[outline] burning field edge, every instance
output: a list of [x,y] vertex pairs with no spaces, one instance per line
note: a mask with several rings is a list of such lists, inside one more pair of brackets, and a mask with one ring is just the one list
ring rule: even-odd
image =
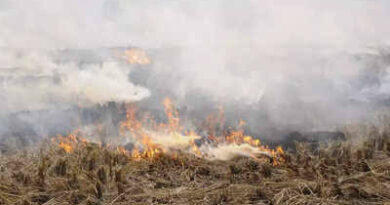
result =
[[[308,143],[297,142],[295,151],[287,151],[280,155],[284,163],[274,164],[271,157],[261,161],[245,156],[238,156],[227,161],[206,159],[193,154],[177,152],[173,155],[168,153],[161,153],[152,158],[136,159],[119,150],[92,143],[78,143],[70,153],[60,146],[53,146],[54,142],[48,141],[43,143],[39,152],[22,152],[15,154],[2,156],[0,163],[0,204],[14,205],[41,204],[47,205],[62,204],[108,204],[112,205],[129,204],[275,204],[389,204],[390,200],[390,128],[383,129],[373,126],[360,127],[346,131],[347,141],[330,143],[314,148]],[[357,140],[357,133],[364,136]]]

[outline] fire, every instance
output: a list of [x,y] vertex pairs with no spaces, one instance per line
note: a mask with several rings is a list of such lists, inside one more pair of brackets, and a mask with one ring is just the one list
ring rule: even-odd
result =
[[205,123],[203,126],[205,130],[207,130],[208,134],[207,138],[213,141],[217,141],[221,138],[218,138],[219,134],[223,134],[224,133],[219,133],[224,130],[224,109],[220,106],[218,110],[218,112],[219,113],[207,115]]
[[[127,107],[126,119],[120,125],[120,132],[122,137],[128,138],[133,142],[134,148],[128,151],[125,147],[119,146],[116,147],[117,152],[127,156],[134,161],[147,160],[155,160],[165,153],[169,154],[176,158],[181,153],[186,152],[201,157],[212,159],[226,160],[237,155],[247,156],[257,159],[261,156],[266,156],[272,159],[273,164],[276,165],[284,162],[281,156],[285,153],[281,147],[276,147],[276,149],[272,149],[266,146],[262,145],[260,140],[245,134],[244,129],[246,122],[240,119],[238,123],[238,129],[224,129],[223,109],[220,109],[218,114],[209,116],[206,120],[207,124],[206,128],[210,133],[206,136],[201,136],[196,132],[192,130],[185,130],[181,124],[179,113],[171,99],[165,98],[162,103],[164,107],[166,118],[166,122],[157,122],[150,115],[146,115],[142,118],[137,117],[137,109],[133,104]],[[79,137],[79,132],[75,131],[65,137],[59,136],[53,140],[60,148],[69,153],[73,152],[77,146],[89,143],[86,139]],[[208,139],[206,144],[203,139]]]
[[178,131],[181,129],[180,126],[180,119],[178,115],[178,111],[175,108],[170,98],[165,98],[163,101],[163,103],[165,110],[166,115],[168,119],[168,125],[170,132]]
[[52,141],[53,143],[57,143],[60,148],[63,149],[66,153],[70,153],[74,151],[77,146],[81,144],[84,145],[88,143],[88,141],[87,140],[83,138],[78,136],[79,132],[80,131],[76,130],[66,136],[59,135],[58,134],[56,138],[52,138]]
[[122,146],[118,146],[117,148],[117,152],[119,152],[121,154],[128,155],[128,151],[123,147]]
[[192,140],[190,142],[191,148],[194,154],[200,156],[202,154],[200,150],[195,141],[196,139],[200,139],[199,138],[194,131],[190,131],[188,134],[188,136],[194,136]]
[[216,144],[216,149],[210,152],[218,156],[219,158],[224,159],[229,157],[235,154],[238,155],[244,155],[251,156],[256,158],[255,154],[260,154],[269,156],[269,157],[273,158],[273,164],[275,165],[279,164],[283,159],[279,156],[284,153],[283,149],[280,146],[275,149],[270,149],[269,147],[261,145],[261,141],[252,137],[252,136],[245,135],[243,127],[246,125],[246,122],[240,119],[238,125],[238,130],[233,130],[231,127],[228,134],[224,136],[219,136],[211,138]]
[[136,108],[133,104],[129,106],[128,106],[126,114],[126,121],[121,122],[120,126],[120,130],[123,135],[123,132],[127,130],[134,132],[141,129],[142,127],[142,122],[138,121],[135,114],[136,114]]
[[137,161],[142,159],[142,157],[138,149],[136,148],[135,147],[132,151],[131,156],[134,160],[138,160]]
[[73,149],[74,149],[72,145],[62,142],[60,142],[59,147],[63,148],[65,152],[69,153],[73,151]]
[[150,64],[151,62],[145,51],[142,50],[137,48],[133,48],[124,51],[122,56],[128,63],[133,64],[139,64],[143,65]]
[[182,133],[182,129],[178,112],[171,100],[169,98],[165,98],[162,102],[164,106],[167,119],[167,123],[158,123],[153,120],[153,118],[148,117],[140,121],[136,117],[136,108],[132,105],[129,106],[127,112],[127,119],[120,124],[122,136],[126,136],[130,135],[130,137],[135,138],[140,147],[132,150],[131,157],[137,160],[142,159],[152,159],[156,158],[161,154],[175,149],[188,147],[193,149],[195,153],[200,153],[195,145],[195,140],[201,138],[193,132]]
[[[137,120],[134,106],[129,106],[127,114],[127,120],[121,123],[122,133],[129,132],[132,137],[136,138],[142,149],[137,148],[132,150],[131,157],[138,160],[143,159],[152,159],[158,157],[159,154],[169,152],[176,156],[175,150],[180,149],[201,157],[206,157],[214,153],[221,156],[223,152],[214,152],[209,150],[219,150],[229,149],[230,155],[237,154],[247,155],[253,157],[257,154],[261,154],[266,155],[274,159],[274,164],[280,163],[279,155],[283,154],[283,150],[280,146],[274,150],[262,145],[260,140],[246,135],[243,128],[246,124],[244,120],[239,120],[237,131],[231,128],[226,132],[221,132],[223,129],[223,109],[221,108],[217,116],[210,116],[205,120],[209,123],[206,127],[210,134],[206,137],[212,142],[212,145],[206,144],[197,145],[196,141],[203,138],[194,131],[182,131],[184,130],[180,123],[181,122],[178,111],[175,107],[171,99],[167,98],[162,101],[167,119],[167,123],[156,123],[151,119],[142,121]],[[215,129],[219,129],[219,136]],[[210,149],[204,147],[208,145]]]

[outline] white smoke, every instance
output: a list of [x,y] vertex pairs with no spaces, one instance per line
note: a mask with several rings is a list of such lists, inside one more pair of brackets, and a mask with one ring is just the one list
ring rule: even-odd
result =
[[[266,113],[266,119],[259,119],[255,116],[250,116],[249,126],[255,126],[266,121],[283,126],[314,127],[338,124],[353,119],[359,119],[375,106],[371,103],[355,104],[356,100],[367,99],[366,92],[389,96],[387,77],[378,79],[379,86],[373,87],[360,77],[366,70],[364,62],[356,60],[355,55],[368,52],[368,48],[387,47],[390,43],[390,5],[389,1],[346,0],[341,2],[336,0],[322,1],[303,0],[295,1],[220,0],[198,1],[90,0],[55,0],[51,1],[37,0],[2,0],[0,4],[0,38],[1,56],[0,75],[3,79],[0,89],[2,112],[18,110],[49,108],[54,106],[102,103],[109,101],[137,101],[149,96],[149,90],[167,90],[175,96],[180,103],[198,105],[201,101],[186,100],[195,93],[217,103],[230,103],[254,108],[256,112]],[[104,62],[102,66],[92,65],[82,68],[76,64],[56,64],[48,53],[62,49],[92,49],[133,45],[163,53],[166,48],[179,48],[179,55],[173,57],[167,52],[169,62],[155,62],[150,79],[144,88],[129,82],[127,76],[131,70],[114,62]],[[25,55],[14,54],[11,49],[24,50]],[[160,94],[152,91],[151,96]],[[387,75],[388,66],[383,69]]]
[[0,99],[2,99],[0,103],[3,112],[13,112],[27,110],[33,110],[61,108],[67,108],[67,106],[78,105],[82,107],[111,101],[126,102],[138,101],[149,95],[148,89],[136,86],[129,82],[127,76],[130,71],[129,69],[115,62],[106,62],[101,65],[85,65],[82,70],[76,63],[56,64],[50,59],[48,54],[35,52],[29,52],[26,54],[12,53],[8,50],[4,50],[0,53],[2,56],[0,62],[5,67],[0,67],[1,76]]
[[241,145],[233,144],[222,144],[215,147],[209,146],[204,146],[200,147],[201,152],[206,153],[207,153],[206,158],[212,160],[229,160],[239,156],[250,157],[254,158],[267,156],[265,157],[272,157],[270,153],[265,151],[262,151],[255,147],[251,146],[247,144],[239,144]]

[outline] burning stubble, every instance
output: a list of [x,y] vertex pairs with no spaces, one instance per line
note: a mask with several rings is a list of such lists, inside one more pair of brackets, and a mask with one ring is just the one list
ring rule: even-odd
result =
[[[284,153],[282,148],[271,149],[261,144],[261,141],[245,134],[242,128],[245,122],[241,120],[237,130],[230,128],[224,131],[222,135],[216,136],[213,127],[207,137],[203,138],[200,134],[195,131],[184,128],[182,124],[177,110],[174,104],[168,97],[163,100],[164,108],[167,120],[166,122],[156,122],[152,116],[145,115],[140,119],[137,118],[136,108],[133,104],[128,107],[126,119],[120,123],[120,137],[111,141],[113,144],[103,145],[115,149],[120,153],[127,155],[130,159],[137,160],[155,160],[161,157],[161,155],[179,155],[185,153],[212,160],[229,160],[238,156],[244,156],[259,160],[264,157],[270,160],[275,166],[285,160],[281,157]],[[89,134],[82,133],[81,130],[77,130],[65,137],[61,136],[52,139],[52,142],[62,148],[65,152],[70,153],[81,146],[85,146],[90,142],[82,136]],[[126,143],[125,147],[120,145]],[[97,142],[102,146],[101,142]]]
[[[384,0],[372,1],[361,0],[327,1],[303,0],[293,1],[254,0],[160,1],[132,0],[0,0],[0,204],[220,204],[387,204],[390,200],[389,183],[390,129],[388,116],[390,48],[390,3]],[[340,129],[344,132],[327,132]]]
[[[333,130],[348,123],[366,121],[386,109],[387,83],[389,28],[387,24],[389,4],[384,1],[375,2],[365,1],[338,1],[316,2],[301,0],[298,5],[285,1],[277,4],[272,1],[223,1],[219,0],[186,2],[178,0],[169,3],[119,0],[54,1],[46,2],[35,0],[28,3],[10,0],[1,2],[0,17],[1,74],[0,101],[3,125],[0,130],[3,136],[15,135],[15,123],[26,122],[37,135],[52,135],[51,129],[63,133],[78,128],[77,122],[85,121],[81,126],[89,126],[96,123],[95,118],[106,118],[99,121],[110,127],[122,118],[108,112],[99,117],[92,114],[85,117],[82,110],[113,101],[122,103],[139,102],[141,109],[150,110],[156,115],[161,112],[160,102],[167,96],[175,100],[178,107],[186,117],[194,121],[182,125],[191,130],[198,122],[223,105],[227,125],[234,125],[241,118],[247,121],[245,129],[255,136],[272,139],[282,135],[285,131],[298,130],[308,131]],[[44,113],[48,113],[60,120],[52,125]],[[118,135],[109,128],[106,135]],[[16,122],[10,121],[10,115],[14,116]]]

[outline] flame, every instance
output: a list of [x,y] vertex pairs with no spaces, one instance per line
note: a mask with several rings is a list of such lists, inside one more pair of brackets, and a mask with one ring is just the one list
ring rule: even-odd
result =
[[69,153],[73,151],[74,149],[72,145],[62,142],[60,142],[59,147],[63,148],[65,152]]
[[138,48],[131,48],[133,49],[128,49],[124,51],[122,56],[128,63],[133,64],[139,64],[143,65],[150,64],[151,62],[151,61],[147,55],[146,52]]
[[192,131],[183,133],[178,112],[171,99],[165,98],[162,103],[164,106],[167,119],[167,123],[156,123],[151,117],[147,117],[141,121],[136,118],[136,110],[134,106],[130,105],[127,110],[127,119],[120,124],[122,136],[126,136],[126,132],[137,141],[140,147],[132,150],[131,157],[137,160],[144,159],[152,159],[157,158],[160,154],[177,149],[191,148],[196,154],[201,154],[195,143],[195,140],[201,138]]
[[201,150],[200,152],[199,148],[195,142],[195,140],[200,138],[194,131],[190,131],[188,134],[188,136],[192,136],[192,138],[190,142],[191,148],[193,152],[195,155],[199,155],[200,157],[201,153]]
[[[130,155],[133,159],[137,160],[144,159],[152,159],[158,156],[159,154],[165,152],[159,145],[154,143],[150,136],[150,134],[145,130],[143,126],[143,122],[138,120],[136,117],[136,110],[134,105],[130,105],[127,110],[126,119],[125,121],[121,122],[120,128],[121,133],[124,137],[126,135],[126,131],[131,133],[132,138],[133,137],[142,145],[143,151],[137,148],[134,148]],[[124,154],[129,154],[121,149],[117,150]]]
[[117,152],[119,152],[121,154],[128,155],[129,154],[127,150],[123,147],[122,146],[118,146],[117,148]]
[[[120,132],[121,136],[130,138],[134,145],[134,147],[131,151],[121,146],[115,147],[118,153],[128,156],[131,159],[136,161],[145,160],[154,160],[159,158],[161,154],[168,153],[174,158],[177,159],[180,153],[185,152],[193,154],[199,157],[204,157],[212,159],[226,160],[238,155],[250,157],[259,160],[259,156],[266,156],[273,159],[273,164],[277,165],[283,162],[283,157],[284,152],[281,146],[272,149],[266,146],[262,145],[260,140],[245,134],[244,129],[246,122],[240,118],[237,130],[231,128],[224,130],[224,113],[221,107],[217,115],[210,115],[206,120],[207,124],[205,128],[209,131],[207,143],[200,143],[203,138],[199,134],[192,130],[185,130],[181,124],[179,113],[171,99],[165,98],[162,103],[163,104],[167,120],[164,122],[157,123],[152,116],[146,115],[140,119],[137,116],[137,110],[134,104],[127,105],[126,120],[120,123]],[[88,144],[87,140],[81,137],[79,131],[76,130],[65,137],[60,135],[53,140],[62,149],[67,153],[73,152],[77,146]]]
[[66,153],[70,153],[74,151],[77,146],[81,144],[84,145],[88,143],[89,142],[85,139],[79,136],[79,130],[76,130],[66,136],[59,135],[58,134],[56,138],[52,138],[52,142],[55,143],[57,143],[59,147],[65,151]]
[[218,139],[217,137],[219,132],[223,131],[224,125],[224,110],[222,106],[220,106],[217,114],[210,114],[210,115],[206,117],[206,123],[204,127],[208,132],[208,138],[213,141],[217,141]]
[[128,130],[134,132],[141,129],[142,127],[142,123],[136,119],[136,107],[132,104],[128,106],[126,114],[126,120],[121,122],[120,127],[120,132],[123,134],[124,131]]
[[142,159],[142,157],[138,149],[136,148],[135,147],[132,151],[131,156],[134,160],[138,161]]
[[178,112],[174,106],[170,98],[165,98],[163,101],[163,103],[165,110],[166,115],[168,119],[168,123],[169,131],[171,132],[178,131],[181,129],[180,126],[180,119],[178,113]]
[[[182,131],[184,130],[180,123],[181,122],[178,111],[174,105],[173,101],[169,98],[165,98],[162,102],[167,119],[167,123],[155,123],[152,117],[147,117],[147,120],[138,120],[136,117],[136,110],[134,106],[130,105],[127,111],[127,120],[121,123],[122,134],[126,135],[126,132],[129,132],[131,137],[135,138],[140,147],[134,149],[130,155],[135,160],[158,158],[159,154],[169,152],[174,156],[179,155],[174,150],[187,150],[188,152],[200,157],[213,155],[212,158],[226,159],[233,155],[242,155],[249,156],[254,158],[258,155],[266,155],[274,159],[273,162],[277,166],[281,161],[280,155],[283,154],[283,149],[278,146],[275,150],[262,145],[260,140],[247,135],[246,136],[243,128],[246,124],[245,120],[240,119],[238,123],[238,130],[230,128],[227,132],[223,132],[224,120],[224,111],[220,107],[218,115],[210,115],[206,120],[207,123],[206,128],[209,132],[207,138],[211,140],[213,146],[206,144],[197,145],[196,140],[203,138],[194,131]],[[224,152],[226,156],[222,156]],[[219,132],[214,130],[219,129]],[[227,149],[230,151],[223,151]]]

